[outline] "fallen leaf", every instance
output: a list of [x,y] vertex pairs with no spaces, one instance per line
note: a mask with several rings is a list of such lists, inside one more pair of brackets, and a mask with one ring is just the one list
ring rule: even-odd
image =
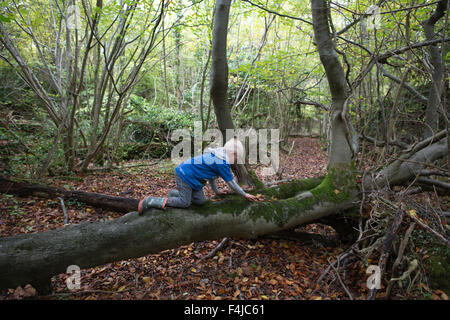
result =
[[287,248],[288,250],[289,246],[289,245],[284,242],[282,242],[281,245],[283,248]]
[[149,277],[144,277],[141,279],[145,282],[143,283],[149,284],[151,282],[151,278]]

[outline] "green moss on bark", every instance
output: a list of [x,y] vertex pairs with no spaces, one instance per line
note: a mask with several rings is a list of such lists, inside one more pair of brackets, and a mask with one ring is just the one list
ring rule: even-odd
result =
[[307,192],[298,194],[297,196],[282,200],[275,201],[268,204],[264,203],[249,208],[248,211],[252,219],[263,218],[267,221],[271,221],[282,227],[286,223],[294,216],[300,215],[304,212],[311,210],[316,206],[326,203],[334,203],[339,204],[350,200],[352,192],[356,186],[355,178],[356,172],[353,165],[347,166],[342,165],[331,169],[321,183]]
[[264,189],[264,183],[260,180],[259,179],[254,171],[255,170],[249,170],[249,173],[252,178],[252,183],[253,181],[256,190]]
[[308,215],[316,206],[338,204],[344,203],[350,201],[356,187],[356,172],[353,166],[346,166],[332,168],[324,178],[317,178],[301,180],[294,183],[290,183],[279,186],[275,188],[268,188],[252,192],[265,195],[269,201],[252,203],[238,195],[227,195],[224,200],[216,202],[210,201],[201,206],[192,206],[193,211],[203,215],[220,214],[230,214],[234,215],[247,214],[251,220],[255,221],[262,218],[268,222],[272,222],[281,227],[287,223],[295,216]]
[[[283,184],[276,187],[267,188],[260,190],[250,191],[251,194],[262,194],[269,200],[274,200],[290,198],[303,191],[306,191],[318,186],[325,177],[320,177],[318,178],[304,179]],[[241,196],[234,194],[227,194],[223,200],[219,201],[209,201],[201,206],[192,205],[191,209],[196,212],[203,214],[213,214],[217,212],[230,213],[239,213],[252,203]],[[265,205],[271,202],[266,201],[259,204]]]
[[300,192],[310,190],[316,187],[323,181],[324,177],[304,179],[290,183],[281,184],[276,187],[272,188],[267,188],[263,190],[258,190],[252,193],[259,193],[271,197],[279,199],[286,199],[294,196]]
[[254,221],[262,218],[268,222],[272,222],[280,226],[285,225],[293,217],[299,215],[306,214],[316,206],[333,203],[339,204],[349,201],[356,185],[355,178],[356,173],[353,167],[348,165],[331,169],[325,178],[318,178],[301,180],[297,182],[279,186],[275,188],[270,188],[254,191],[276,200],[252,203],[238,195],[229,195],[223,200],[219,202],[209,202],[201,206],[193,206],[192,209],[200,214],[208,215],[217,213],[238,215],[244,213],[248,215]]

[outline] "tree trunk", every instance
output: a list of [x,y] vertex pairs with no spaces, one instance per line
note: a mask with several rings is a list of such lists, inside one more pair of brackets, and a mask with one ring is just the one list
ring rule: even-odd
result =
[[343,69],[336,52],[330,32],[330,28],[328,18],[328,9],[326,0],[311,0],[312,15],[313,21],[314,37],[321,61],[325,70],[332,98],[332,103],[330,113],[331,132],[329,161],[327,166],[330,168],[344,164],[350,164],[354,153],[350,128],[350,124],[347,118],[346,111],[346,106],[348,95],[348,90]]
[[336,188],[330,179],[317,178],[298,181],[259,191],[268,197],[273,196],[280,200],[256,203],[247,201],[236,195],[228,195],[224,200],[217,202],[209,202],[202,206],[192,206],[187,209],[170,208],[164,211],[155,210],[145,212],[141,217],[134,211],[114,220],[102,222],[87,222],[41,233],[22,235],[0,239],[0,289],[11,288],[29,283],[40,286],[46,283],[51,276],[65,272],[68,266],[77,265],[82,269],[124,259],[140,257],[196,241],[219,239],[227,237],[253,238],[257,236],[282,230],[332,214],[338,209],[343,209],[354,205],[351,201],[356,193],[343,191],[339,198],[330,188]]
[[211,85],[210,92],[216,115],[219,128],[222,132],[224,139],[226,136],[226,129],[233,129],[234,126],[229,108],[229,103],[227,94],[228,88],[228,66],[226,52],[228,22],[231,0],[217,0],[214,18],[214,22],[212,46],[211,79]]
[[[431,83],[425,115],[425,125],[426,123],[424,138],[427,138],[437,133],[439,117],[438,112],[443,85],[443,81],[444,67],[441,58],[441,53],[438,47],[439,44],[433,44],[428,47],[428,49],[430,56],[430,62],[432,66],[431,75]],[[424,32],[427,40],[430,41],[435,39],[434,27],[438,20],[444,16],[448,5],[448,0],[441,0],[437,5],[436,9],[433,13],[430,18],[423,22]],[[444,51],[444,48],[440,49]]]
[[33,196],[49,198],[55,198],[60,197],[64,199],[74,198],[81,202],[97,207],[113,211],[122,212],[128,212],[136,210],[139,202],[139,199],[112,196],[98,193],[67,190],[63,188],[53,187],[43,185],[20,182],[13,181],[3,177],[0,177],[0,193],[14,194],[20,196]]
[[[224,140],[234,138],[232,137],[227,137],[226,133],[227,129],[235,129],[231,115],[228,97],[228,77],[227,48],[227,38],[228,24],[231,0],[217,0],[215,9],[212,46],[211,77],[211,83],[210,92],[219,128],[222,134]],[[237,164],[231,166],[237,177],[239,182],[251,186],[257,185],[254,179],[243,164]]]
[[164,19],[162,19],[162,29],[163,33],[162,44],[163,64],[163,76],[165,91],[165,104],[166,108],[170,109],[170,105],[169,90],[167,76],[167,63],[165,37],[166,39],[164,23]]

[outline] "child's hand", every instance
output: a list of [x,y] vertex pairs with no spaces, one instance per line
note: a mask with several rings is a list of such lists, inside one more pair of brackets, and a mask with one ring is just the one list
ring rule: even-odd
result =
[[255,202],[260,200],[255,196],[247,193],[246,193],[245,198],[248,200],[253,201]]

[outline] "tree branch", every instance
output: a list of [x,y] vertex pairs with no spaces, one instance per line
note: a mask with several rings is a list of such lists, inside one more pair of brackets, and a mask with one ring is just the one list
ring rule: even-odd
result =
[[274,14],[278,16],[287,18],[295,20],[301,21],[310,25],[313,23],[302,18],[292,16],[284,14],[271,10],[253,2],[249,0],[241,0],[248,3],[250,3],[249,4],[267,12]]

